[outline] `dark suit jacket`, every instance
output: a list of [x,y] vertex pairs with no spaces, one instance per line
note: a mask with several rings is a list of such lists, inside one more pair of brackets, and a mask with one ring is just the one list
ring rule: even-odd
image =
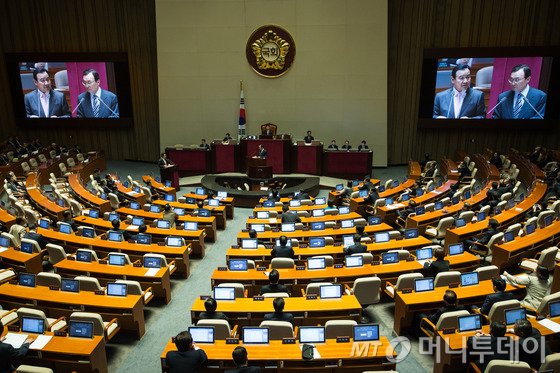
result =
[[29,343],[24,343],[20,348],[16,349],[9,344],[0,342],[0,373],[10,373],[14,371],[13,364],[13,360],[24,357],[27,353],[29,348]]
[[345,150],[349,150],[351,149],[351,145],[346,145],[346,144],[342,146],[342,149]]
[[215,312],[211,313],[205,312],[201,312],[199,316],[199,319],[217,319],[228,320],[228,317],[222,312]]
[[176,351],[169,351],[166,356],[166,360],[168,368],[169,373],[184,373],[182,372],[196,373],[198,372],[207,365],[207,356],[203,349],[197,350],[190,350],[182,352]]
[[242,367],[225,371],[225,373],[261,373],[261,367],[247,366],[246,367]]
[[267,293],[273,293],[284,292],[289,294],[288,288],[284,285],[278,284],[269,284],[261,287],[260,292],[261,295]]
[[27,239],[29,239],[33,240],[37,242],[41,248],[41,249],[45,249],[48,242],[42,235],[35,232],[34,232],[28,231],[30,232],[25,233],[23,237]]
[[358,151],[366,150],[370,150],[369,149],[368,145],[359,145],[358,147]]
[[483,314],[487,315],[489,312],[493,304],[500,301],[510,300],[514,299],[514,297],[512,293],[506,292],[498,292],[491,294],[487,295],[482,306],[481,305],[480,312]]
[[329,150],[339,150],[338,145],[334,144],[330,144],[328,147]]
[[[511,337],[505,337],[499,338],[492,336],[483,336],[479,337],[469,337],[467,340],[467,352],[474,357],[480,357],[481,360],[476,359],[476,365],[484,372],[489,362],[496,359],[506,360],[510,360],[509,355],[509,349],[511,346]],[[476,338],[479,347],[478,349],[473,346]]]
[[[547,95],[542,91],[532,87],[530,87],[526,97],[526,100],[532,104],[530,105],[526,102],[523,103],[518,119],[541,119],[540,117],[531,106],[532,105],[544,118]],[[505,99],[495,108],[493,115],[493,119],[513,119],[513,107],[515,95],[515,92],[510,90],[500,94],[498,98],[498,102],[503,99]]]
[[264,320],[275,321],[286,321],[291,323],[292,325],[294,319],[293,314],[289,313],[281,312],[283,313],[279,313],[273,312],[275,313],[268,313],[264,315]]
[[306,136],[305,135],[304,140],[307,143],[311,143],[314,139],[314,137],[312,136]]
[[428,316],[428,318],[433,324],[437,324],[438,321],[441,315],[447,312],[452,312],[456,311],[465,310],[464,306],[458,305],[460,306],[444,306],[436,310],[435,312]]
[[[517,341],[519,348],[519,361],[523,361],[529,364],[533,369],[539,369],[541,362],[541,354],[544,356],[548,355],[551,352],[546,344],[541,339],[541,333],[535,328],[533,328],[531,336],[526,338],[521,338]],[[536,351],[534,351],[537,343],[538,347]],[[524,340],[529,339],[528,342]],[[527,348],[523,348],[524,345]],[[532,338],[533,340],[529,340]]]
[[346,248],[344,248],[344,254],[346,255],[350,255],[358,253],[363,253],[367,252],[367,246],[364,245],[360,243],[356,243],[353,245],[349,246]]
[[208,150],[210,149],[210,145],[207,143],[202,143],[198,146],[201,148],[205,148],[203,149]]
[[[486,114],[486,111],[484,103],[484,94],[480,91],[472,88],[468,88],[459,113],[459,117],[466,117],[480,119],[484,118]],[[454,100],[453,93],[453,87],[437,94],[435,98],[433,113],[433,118],[437,118],[439,116],[444,116],[447,118],[455,118]]]
[[[117,96],[111,92],[103,89],[101,91],[101,100],[99,108],[99,118],[119,118],[119,110]],[[91,100],[91,96],[89,92],[83,92],[78,97],[78,102],[82,101],[78,109],[77,113],[77,117],[94,118],[93,110]]]
[[438,273],[442,272],[449,271],[450,268],[448,260],[435,260],[428,265],[428,263],[425,263],[424,266],[425,276],[428,277],[435,277]]
[[295,254],[293,248],[285,246],[286,247],[279,246],[275,246],[271,252],[272,259],[273,258],[278,257],[278,258],[282,257],[287,258],[294,258]]
[[299,218],[296,212],[290,211],[288,211],[282,214],[282,223],[294,223],[298,222]]
[[[49,117],[54,115],[58,117],[70,117],[70,111],[64,94],[55,90],[51,90],[49,100]],[[26,113],[27,118],[33,115],[44,118],[45,116],[40,100],[40,94],[38,89],[26,94],[24,98]]]

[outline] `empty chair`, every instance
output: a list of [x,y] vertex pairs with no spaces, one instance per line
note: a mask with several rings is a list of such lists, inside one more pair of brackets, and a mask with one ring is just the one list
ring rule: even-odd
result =
[[325,239],[325,244],[326,246],[330,246],[334,245],[334,238],[329,236],[324,237]]
[[514,234],[514,236],[518,236],[522,228],[522,225],[519,223],[517,223],[510,226],[506,229],[506,232],[512,231]]
[[82,215],[82,207],[76,200],[70,199],[70,207],[72,212],[72,216],[76,217]]
[[537,315],[540,316],[548,316],[549,309],[549,305],[551,302],[560,301],[560,292],[555,292],[544,297],[536,310]]
[[53,373],[53,370],[49,368],[45,367],[26,365],[21,364],[23,365],[19,365],[15,372],[18,373]]
[[482,207],[479,211],[480,212],[484,212],[488,217],[490,210],[491,207],[488,205],[486,205]]
[[537,217],[530,217],[525,223],[523,227],[523,230],[526,235],[527,233],[527,227],[532,224],[536,224],[537,220]]
[[93,334],[103,336],[106,341],[110,341],[116,334],[120,329],[117,318],[113,318],[111,321],[105,322],[102,318],[100,314],[88,312],[74,312],[69,316],[69,321],[92,322],[93,324]]
[[372,254],[368,252],[369,253],[357,253],[350,255],[353,256],[361,256],[362,258],[362,262],[364,265],[367,264],[371,264],[373,261],[373,256]]
[[120,206],[120,202],[116,194],[112,193],[108,193],[107,195],[112,209],[118,209]]
[[322,255],[318,256],[314,256],[310,258],[324,258],[325,260],[325,266],[328,267],[332,267],[334,264],[334,259],[332,256],[328,255]]
[[288,268],[290,269],[295,267],[295,264],[293,259],[289,258],[272,258],[271,263],[271,268],[273,269]]
[[541,212],[540,212],[537,218],[537,226],[540,228],[544,228],[545,226],[545,219],[549,216],[551,216],[553,220],[555,216],[555,212],[551,210],[545,210]]
[[369,277],[359,278],[354,281],[351,291],[356,297],[363,309],[370,305],[374,304],[379,303],[380,299],[380,292],[381,282],[380,278],[376,276]]
[[38,156],[39,162],[44,163],[48,162],[47,161],[47,159],[44,154],[39,154]]
[[226,338],[235,337],[236,326],[233,331],[230,328],[229,324],[227,320],[217,319],[202,319],[197,322],[197,326],[206,326],[204,327],[213,326],[214,328],[214,338],[217,340],[225,340]]
[[346,336],[353,337],[353,327],[358,323],[353,320],[328,320],[325,324],[325,339],[335,339],[341,336]]
[[405,274],[401,274],[398,278],[396,284],[392,284],[388,281],[386,282],[385,293],[392,298],[394,297],[395,291],[401,291],[404,289],[414,289],[415,280],[425,277],[420,273],[407,273]]
[[66,322],[64,316],[57,319],[51,318],[47,318],[45,314],[42,310],[33,309],[31,308],[21,307],[17,310],[17,314],[20,321],[21,322],[22,317],[28,317],[39,318],[44,321],[45,330],[51,331],[53,332],[62,329],[66,327]]
[[410,256],[410,252],[407,250],[398,249],[394,249],[392,250],[387,251],[390,252],[397,252],[399,261],[403,261],[408,259]]
[[24,208],[24,216],[28,225],[29,226],[33,226],[37,225],[38,218],[39,218],[37,213],[31,209],[29,208]]
[[70,254],[67,254],[62,246],[55,244],[50,243],[46,245],[46,246],[48,254],[48,260],[51,265],[53,265],[67,258]]
[[493,265],[488,265],[490,266],[483,266],[475,269],[475,270],[478,274],[479,281],[483,281],[493,279],[491,278],[497,277],[500,273],[499,269],[497,266]]
[[152,195],[152,194],[149,188],[147,187],[141,187],[141,190],[143,194],[145,194],[148,200],[151,199]]
[[[16,272],[12,269],[14,268],[7,268],[5,269],[0,269],[0,284],[1,284],[10,280],[16,277]],[[2,317],[0,313],[0,318]]]
[[492,79],[493,71],[493,66],[489,66],[481,68],[477,71],[476,76],[476,88],[491,88]]
[[284,292],[275,292],[273,293],[265,293],[261,295],[265,298],[285,298],[290,297],[288,293]]
[[[393,230],[389,231],[389,236],[391,240],[398,239],[400,239],[402,236],[401,232],[400,232],[397,230]],[[411,216],[410,214],[409,216]]]
[[37,241],[25,238],[22,238],[21,241],[23,243],[27,243],[33,245],[33,252],[39,253],[43,251],[42,250],[39,245]]
[[503,200],[501,201],[496,205],[495,210],[500,211],[504,211],[507,203],[508,202]]
[[513,361],[496,359],[490,361],[486,367],[484,373],[528,373],[532,372],[532,370],[528,363],[525,362]]
[[458,271],[448,271],[444,272],[441,272],[437,274],[434,280],[434,287],[448,286],[451,284],[458,284],[460,283],[460,279],[461,273]]
[[466,223],[467,223],[471,222],[475,214],[474,211],[464,211],[460,213],[459,217],[460,219],[464,219]]
[[490,239],[487,245],[482,245],[478,243],[475,243],[475,248],[471,248],[471,251],[479,255],[482,259],[482,260],[486,261],[490,263],[492,262],[492,254],[494,245],[502,241],[504,234],[502,231],[493,235]]
[[77,155],[76,153],[76,158],[80,163],[81,161],[81,163],[85,161],[85,159],[82,153],[78,153]]
[[120,279],[114,282],[128,285],[127,286],[127,294],[136,295],[142,295],[143,299],[145,305],[149,303],[153,299],[154,295],[151,287],[149,287],[145,290],[142,290],[140,283],[138,281],[130,280],[124,280]]
[[540,372],[551,371],[556,372],[560,372],[560,353],[555,353],[549,355],[545,357],[545,360],[541,365],[538,371]]
[[231,287],[235,289],[234,291],[235,293],[235,298],[242,298],[246,297],[246,292],[243,284],[241,283],[222,283],[216,286],[219,287]]
[[67,177],[70,173],[67,168],[65,164],[61,162],[59,164],[59,168],[61,172],[61,175]]
[[76,276],[75,279],[79,281],[80,290],[83,291],[98,291],[103,290],[97,278],[86,276]]
[[392,179],[388,179],[385,183],[385,189],[389,189],[392,188],[393,182],[393,180]]
[[556,218],[560,218],[560,200],[556,200],[549,208],[549,210],[551,210],[555,212],[555,216]]
[[41,272],[36,275],[36,285],[41,286],[54,286],[60,288],[61,284],[61,277],[59,274],[48,272]]
[[291,323],[287,321],[277,321],[265,320],[260,323],[259,327],[269,327],[269,339],[274,340],[281,340],[284,338],[294,338],[294,332],[293,327]]
[[435,209],[435,203],[429,203],[424,206],[426,212],[433,212]]
[[509,201],[512,197],[513,196],[511,192],[507,192],[503,194],[502,194],[500,198],[501,201]]
[[555,264],[555,258],[558,252],[558,247],[554,246],[546,249],[541,252],[538,258],[532,259],[524,259],[519,265],[522,269],[533,272],[537,267],[539,265],[546,267],[550,271],[554,270]]
[[426,317],[422,319],[420,324],[420,328],[425,335],[429,337],[433,337],[437,331],[445,329],[458,329],[458,316],[465,316],[469,315],[469,312],[465,310],[458,311],[446,312],[441,315],[435,325]]
[[499,322],[505,322],[505,310],[515,308],[521,307],[520,301],[516,299],[500,301],[494,303],[490,309],[488,313],[488,318],[490,322],[496,321]]
[[76,166],[75,162],[73,158],[68,158],[67,161],[68,167],[72,168]]
[[319,295],[320,291],[320,286],[328,285],[332,285],[332,283],[328,282],[317,282],[315,283],[311,283],[306,286],[305,295]]
[[25,175],[30,172],[31,169],[30,168],[29,164],[26,162],[22,162],[21,165],[24,175]]
[[437,227],[429,226],[426,228],[425,234],[429,237],[435,239],[441,243],[441,242],[445,237],[447,229],[451,227],[454,223],[454,217],[447,217],[440,220]]

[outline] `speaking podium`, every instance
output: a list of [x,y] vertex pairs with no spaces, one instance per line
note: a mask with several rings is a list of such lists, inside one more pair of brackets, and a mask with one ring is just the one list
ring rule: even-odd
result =
[[266,160],[259,157],[247,157],[246,161],[247,163],[247,175],[249,178],[260,179],[268,179],[272,178],[272,166],[268,166]]
[[160,174],[162,182],[169,181],[171,182],[171,186],[175,188],[177,190],[179,190],[179,183],[178,168],[176,164],[172,164],[174,165],[160,166]]

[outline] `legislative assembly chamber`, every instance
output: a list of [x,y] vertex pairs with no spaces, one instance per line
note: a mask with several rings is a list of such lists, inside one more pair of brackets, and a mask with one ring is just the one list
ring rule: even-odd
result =
[[0,373],[147,372],[267,373],[476,372],[487,373],[560,372],[560,52],[559,3],[553,0],[528,0],[460,2],[452,0],[123,0],[18,0],[4,3],[0,37],[0,222]]

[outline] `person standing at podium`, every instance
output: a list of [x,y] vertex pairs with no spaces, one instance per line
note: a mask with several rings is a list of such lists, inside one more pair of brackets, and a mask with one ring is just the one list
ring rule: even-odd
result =
[[311,131],[307,131],[307,135],[304,138],[304,140],[306,144],[310,144],[314,139],[315,138],[311,135]]
[[267,155],[267,151],[263,146],[262,144],[259,144],[258,151],[258,157],[262,159],[266,159]]
[[226,142],[226,143],[233,139],[230,134],[229,132],[227,133],[226,133],[222,141],[222,142]]
[[173,162],[166,157],[165,153],[161,153],[160,159],[158,161],[158,165],[162,168],[164,167],[173,165]]

